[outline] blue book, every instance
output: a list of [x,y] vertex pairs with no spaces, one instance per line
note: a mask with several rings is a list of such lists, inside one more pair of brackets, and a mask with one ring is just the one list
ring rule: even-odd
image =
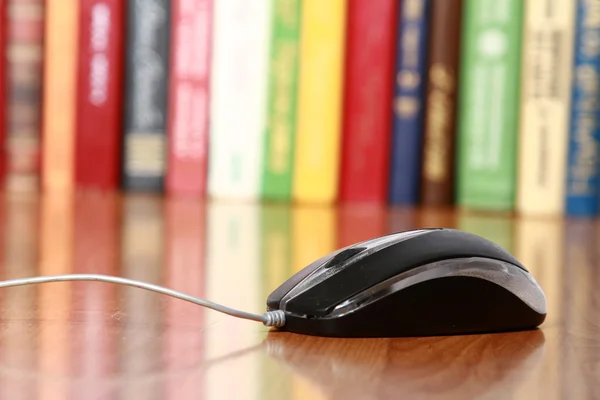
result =
[[600,48],[596,42],[600,36],[600,21],[595,16],[600,5],[600,0],[589,1],[577,0],[577,15],[575,23],[574,64],[572,88],[572,101],[569,132],[566,186],[565,213],[569,216],[593,217],[598,215],[600,210],[600,198],[599,187],[600,169],[598,156],[600,136],[600,64]]
[[427,43],[429,12],[429,0],[404,0],[399,9],[399,15],[395,85],[395,95],[393,107],[392,144],[389,199],[391,204],[414,204],[418,203],[421,165],[421,157],[423,130],[426,67]]

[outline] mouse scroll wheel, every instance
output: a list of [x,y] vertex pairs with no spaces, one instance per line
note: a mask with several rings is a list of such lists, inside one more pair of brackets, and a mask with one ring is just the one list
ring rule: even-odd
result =
[[364,247],[353,247],[355,248],[350,248],[346,250],[342,251],[336,255],[328,262],[324,266],[324,268],[329,268],[340,265],[349,259],[367,249]]

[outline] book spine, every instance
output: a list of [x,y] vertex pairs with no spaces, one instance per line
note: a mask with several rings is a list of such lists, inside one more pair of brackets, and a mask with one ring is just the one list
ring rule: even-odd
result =
[[464,4],[459,92],[458,133],[458,167],[456,179],[456,202],[461,207],[485,210],[514,210],[516,183],[516,161],[519,101],[522,16],[523,2],[519,0],[465,0]]
[[42,189],[48,191],[71,191],[74,187],[74,146],[75,142],[77,65],[78,37],[79,0],[45,0],[45,15],[43,96],[42,169]]
[[268,119],[266,127],[262,192],[264,198],[276,200],[289,200],[291,196],[294,141],[295,137],[298,76],[298,65],[300,30],[300,0],[274,0],[272,14],[271,50],[268,68],[269,72],[268,103],[267,107]]
[[526,3],[524,14],[522,75],[519,137],[517,202],[516,207],[517,211],[523,214],[562,214],[564,209],[568,131],[569,127],[571,78],[573,67],[573,54],[575,3],[558,0],[531,0]]
[[600,0],[578,0],[577,6],[573,72],[570,122],[568,143],[566,195],[565,211],[567,215],[594,216],[598,215],[600,210],[599,204],[600,176],[598,149],[600,138],[600,104],[599,100],[600,92],[600,49],[595,43],[595,39],[600,33]]
[[43,66],[44,8],[43,0],[3,0],[8,9],[7,32],[7,63],[5,72],[7,79],[5,90],[7,94],[5,136],[4,143],[6,154],[6,162],[5,189],[11,192],[34,192],[38,190],[40,181],[41,129],[41,119]]
[[429,25],[429,0],[407,0],[402,2],[397,36],[397,52],[395,90],[393,105],[394,113],[392,131],[392,157],[391,161],[389,202],[394,205],[399,204],[416,204],[419,200],[419,183],[421,172],[421,161],[424,111],[425,81],[427,54],[427,41]]
[[295,201],[303,203],[330,204],[337,200],[338,195],[342,108],[346,15],[346,0],[329,0],[325,2],[318,0],[303,0],[302,5],[298,107],[297,138],[294,150],[294,163],[292,197]]
[[170,39],[170,0],[127,1],[127,13],[126,22],[127,26],[125,76],[125,107],[122,157],[121,186],[126,191],[163,192],[166,171],[167,145],[166,135],[169,47]]
[[211,48],[212,18],[213,0],[198,0],[192,1],[172,0],[172,43],[171,47],[168,128],[167,133],[169,146],[168,153],[168,165],[166,175],[166,190],[168,194],[197,197],[203,197],[206,191],[208,147],[209,111],[209,83]]
[[425,116],[423,132],[423,155],[421,177],[421,202],[426,205],[441,206],[448,206],[454,204],[454,175],[456,128],[457,96],[459,74],[459,60],[461,37],[462,9],[463,0],[431,0],[431,16],[427,63]]
[[397,0],[357,0],[349,3],[348,8],[346,39],[344,98],[340,182],[340,200],[344,202],[365,202],[386,203],[388,196],[389,174],[389,157],[390,135],[392,112],[390,107],[393,97],[393,88],[390,83],[394,75],[397,18],[398,14]]
[[75,182],[78,187],[87,187],[113,191],[119,187],[122,95],[122,77],[124,18],[124,3],[119,0],[81,0],[80,5],[80,39],[78,57],[78,70],[75,163]]
[[260,197],[263,166],[264,137],[266,120],[267,68],[269,56],[271,1],[230,0],[215,2],[214,17],[212,69],[215,73],[211,75],[211,93],[210,112],[211,124],[209,136],[209,169],[208,194],[211,198],[254,199]]
[[8,62],[7,53],[7,33],[8,17],[6,0],[0,0],[0,147],[0,182],[4,183],[4,181],[6,170],[6,147],[5,149],[6,138],[7,102],[6,94],[7,78],[7,69],[6,67]]

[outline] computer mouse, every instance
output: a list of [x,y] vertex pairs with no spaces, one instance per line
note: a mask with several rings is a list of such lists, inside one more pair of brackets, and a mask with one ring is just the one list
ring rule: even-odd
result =
[[399,232],[372,239],[340,249],[315,261],[292,276],[273,291],[267,298],[268,311],[281,310],[285,315],[285,324],[279,330],[311,335],[338,337],[389,337],[446,335],[499,332],[534,329],[543,323],[547,315],[545,294],[530,272],[510,253],[492,241],[471,233],[448,228],[429,228]]

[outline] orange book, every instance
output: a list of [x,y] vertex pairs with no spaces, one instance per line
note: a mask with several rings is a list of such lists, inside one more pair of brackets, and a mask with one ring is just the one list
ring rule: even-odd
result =
[[41,170],[43,190],[71,190],[74,186],[74,151],[76,104],[76,71],[78,40],[78,8],[79,2],[75,0],[46,0],[45,15],[43,84],[42,149],[42,166]]

